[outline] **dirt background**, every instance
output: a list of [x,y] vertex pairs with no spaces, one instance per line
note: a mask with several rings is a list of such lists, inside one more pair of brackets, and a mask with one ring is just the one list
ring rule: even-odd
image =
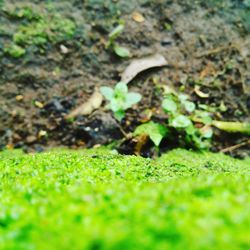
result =
[[[225,106],[225,110],[215,113],[216,118],[223,120],[249,122],[250,95],[250,4],[246,1],[167,1],[153,0],[123,1],[74,0],[70,1],[51,1],[55,11],[75,22],[77,31],[72,39],[43,45],[43,50],[31,44],[23,57],[16,59],[4,54],[4,47],[10,43],[16,28],[22,20],[13,19],[1,8],[0,16],[0,148],[20,148],[41,151],[45,148],[64,146],[76,148],[110,143],[117,139],[123,138],[120,127],[126,132],[130,132],[141,122],[143,110],[147,108],[159,108],[161,100],[159,85],[173,86],[176,90],[181,88],[190,95],[193,101],[215,107]],[[167,59],[169,66],[145,72],[130,83],[129,88],[142,94],[144,100],[136,107],[128,111],[126,118],[120,125],[104,107],[87,116],[80,116],[73,122],[69,122],[64,119],[65,115],[84,102],[90,97],[96,86],[114,86],[120,79],[120,75],[132,59],[159,53]],[[104,48],[109,34],[117,24],[119,19],[125,20],[125,30],[117,40],[118,45],[128,47],[133,57],[127,60],[122,59],[115,55],[112,50]],[[216,130],[212,150],[217,151],[227,147],[241,143],[249,139],[246,135],[224,133]],[[43,12],[46,8],[47,1],[17,1],[11,0],[1,6],[15,7],[30,6],[32,9]],[[164,151],[170,148],[181,146],[177,136],[163,142],[160,149]],[[250,156],[249,144],[229,153],[235,156],[241,157]],[[129,153],[133,152],[133,142],[126,142],[119,147],[122,152]],[[209,94],[209,98],[201,98],[193,91],[196,84],[200,85],[200,90]],[[134,11],[141,13],[146,19],[139,24],[132,17]],[[150,144],[141,154],[147,156],[152,154],[152,148]],[[165,120],[164,116],[156,112],[153,116],[153,120]],[[67,53],[62,53],[61,44],[68,49]],[[42,108],[35,105],[36,101],[42,104]],[[42,131],[46,131],[47,136],[40,136]],[[22,100],[17,99],[21,94]]]

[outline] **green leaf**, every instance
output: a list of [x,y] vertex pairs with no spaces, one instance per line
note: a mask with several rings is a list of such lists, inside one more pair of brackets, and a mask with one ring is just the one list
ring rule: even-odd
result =
[[195,103],[189,101],[185,101],[184,103],[183,101],[184,108],[185,106],[186,111],[190,112],[190,113],[194,111],[196,107],[195,104]]
[[128,93],[126,97],[125,106],[124,104],[125,109],[127,109],[131,107],[135,104],[139,102],[141,102],[139,101],[143,98],[142,97],[139,93],[130,92],[132,93]]
[[123,110],[119,110],[115,112],[114,111],[114,115],[117,120],[120,121],[125,117],[125,112]]
[[180,102],[184,102],[188,100],[188,95],[184,94],[180,94],[179,93],[178,98]]
[[186,128],[192,124],[191,120],[186,116],[182,115],[178,115],[177,117],[173,119],[172,124],[173,127],[178,128]]
[[195,125],[191,124],[185,129],[187,130],[185,130],[188,135],[194,135],[195,134],[197,130],[194,126]]
[[128,94],[128,89],[127,84],[126,84],[122,82],[118,82],[115,87],[115,95],[118,96],[126,96],[127,92]]
[[130,52],[127,48],[119,46],[120,45],[115,45],[114,47],[114,51],[116,54],[117,55],[120,57],[125,58],[127,58],[131,56]]
[[117,99],[113,98],[110,102],[111,103],[107,106],[114,112],[116,112],[122,109],[122,107],[120,106],[122,106],[120,102],[119,103],[119,99]]
[[203,138],[208,138],[206,139],[212,138],[213,134],[213,132],[212,128],[209,128],[205,130],[206,131],[200,130],[200,131]]
[[167,112],[173,113],[177,110],[177,106],[175,102],[176,101],[174,101],[170,99],[164,99],[162,105],[163,109]]
[[113,30],[109,35],[109,39],[112,40],[113,40],[119,36],[123,31],[125,26],[123,25],[125,24],[119,24],[118,26],[113,29]]
[[114,89],[104,86],[100,88],[100,91],[107,100],[109,100],[109,104],[107,106],[109,109],[113,111],[115,116],[117,120],[121,121],[125,114],[125,110],[131,107],[140,101],[142,97],[139,93],[128,93],[128,89],[127,84],[126,84],[122,82],[118,82],[115,87]]
[[196,114],[196,119],[197,117],[200,121],[201,119],[201,122],[207,125],[213,124],[212,123],[213,121],[209,113],[204,111],[199,111],[197,110],[195,114]]
[[201,140],[203,139],[195,135],[193,135],[191,139],[192,143],[196,146],[195,147],[201,150],[208,149],[210,145],[210,142],[207,140]]
[[113,89],[109,87],[104,86],[100,88],[100,91],[103,96],[108,100],[111,100],[114,96],[114,91]]
[[160,143],[165,136],[166,136],[168,131],[166,127],[158,123],[152,122],[151,120],[151,122],[144,124],[141,125],[137,127],[134,133],[135,136],[144,134],[148,135],[155,145],[158,146],[160,145]]

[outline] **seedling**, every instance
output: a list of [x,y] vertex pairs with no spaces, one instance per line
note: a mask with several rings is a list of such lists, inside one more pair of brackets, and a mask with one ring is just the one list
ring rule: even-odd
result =
[[121,21],[119,25],[109,34],[109,38],[107,43],[106,48],[111,48],[115,53],[117,55],[120,57],[125,58],[130,57],[130,53],[128,49],[117,44],[116,41],[116,40],[120,35],[123,32],[124,28],[125,27],[123,22]]
[[141,100],[142,96],[138,93],[130,92],[128,92],[128,88],[126,84],[122,82],[118,82],[113,90],[112,88],[105,86],[100,88],[100,91],[105,98],[109,101],[108,108],[113,111],[115,117],[119,122],[123,119],[125,115],[125,111],[130,108]]
[[151,139],[156,147],[158,147],[160,144],[163,138],[166,137],[167,133],[168,133],[168,129],[164,126],[158,123],[156,123],[152,121],[149,122],[144,124],[143,124],[137,127],[134,133],[135,136],[146,135]]
[[[197,148],[202,149],[209,147],[210,143],[210,139],[212,136],[213,132],[211,128],[211,124],[212,120],[208,112],[204,111],[200,111],[196,109],[195,103],[191,102],[188,96],[184,94],[168,94],[162,102],[162,106],[164,110],[168,115],[168,119],[167,124],[170,127],[174,128],[181,133],[185,133],[185,139],[186,143],[190,144]],[[198,116],[200,121],[205,125],[200,128],[195,127],[194,118],[198,119]]]
[[[210,145],[210,140],[213,134],[213,131],[211,127],[212,123],[212,119],[209,113],[205,111],[197,110],[195,103],[191,102],[188,95],[183,94],[179,94],[179,95],[175,92],[171,92],[166,95],[162,103],[162,107],[164,111],[168,114],[168,121],[164,124],[156,123],[151,121],[147,123],[141,125],[137,127],[134,133],[134,136],[147,135],[154,143],[158,147],[163,138],[169,136],[169,128],[176,129],[179,134],[184,135],[184,139],[186,143],[200,149],[208,148]],[[195,122],[198,120],[201,125],[197,127]]]

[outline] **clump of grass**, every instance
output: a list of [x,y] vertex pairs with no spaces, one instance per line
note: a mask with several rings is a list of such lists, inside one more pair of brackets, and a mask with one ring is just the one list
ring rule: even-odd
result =
[[118,249],[225,249],[249,249],[250,241],[247,233],[250,226],[249,212],[250,206],[250,190],[249,159],[244,161],[236,160],[226,156],[208,153],[199,154],[181,150],[175,150],[154,161],[133,156],[123,156],[103,149],[99,151],[94,150],[78,152],[68,151],[56,151],[48,153],[29,155],[24,155],[19,152],[5,152],[0,154],[0,249]]

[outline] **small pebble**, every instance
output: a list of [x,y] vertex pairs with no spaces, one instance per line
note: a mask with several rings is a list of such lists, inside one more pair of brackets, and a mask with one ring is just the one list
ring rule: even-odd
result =
[[139,23],[141,23],[145,21],[145,19],[141,13],[137,12],[133,12],[132,16],[133,20]]
[[26,140],[27,143],[32,143],[36,141],[37,139],[35,136],[31,135],[27,137]]
[[43,103],[39,102],[40,101],[35,101],[35,106],[41,109],[44,107]]
[[60,49],[62,54],[67,54],[69,52],[68,48],[64,45],[60,45]]
[[43,130],[40,130],[38,134],[38,137],[41,138],[47,136],[47,131]]
[[16,98],[17,101],[22,101],[24,97],[22,96],[24,95],[17,95]]

